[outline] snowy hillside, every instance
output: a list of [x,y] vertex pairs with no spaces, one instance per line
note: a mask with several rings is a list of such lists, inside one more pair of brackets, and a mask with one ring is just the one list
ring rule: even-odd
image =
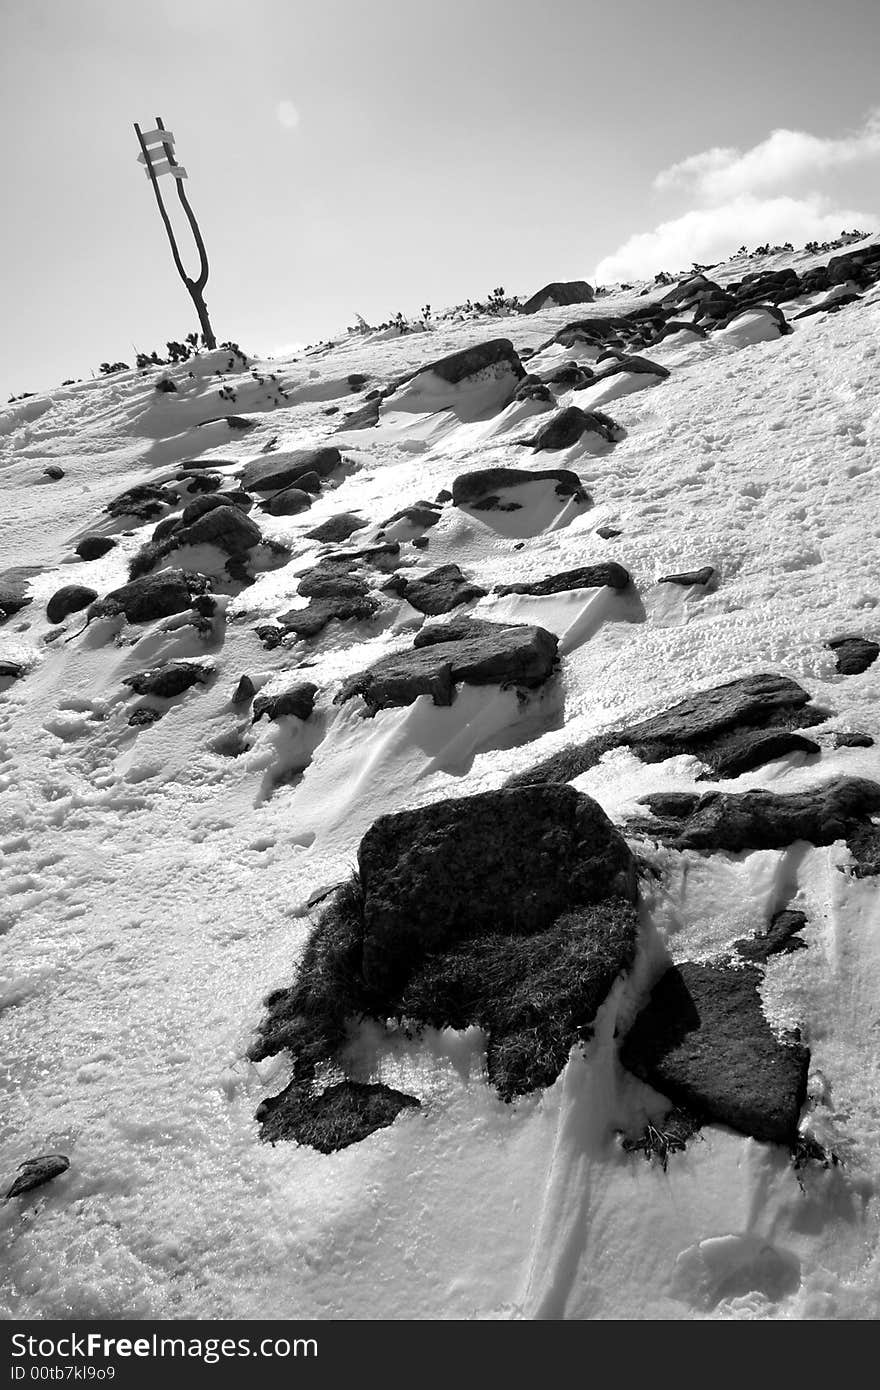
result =
[[[358,332],[287,361],[265,362],[222,348],[182,363],[72,384],[0,409],[4,517],[0,585],[0,1013],[6,1117],[0,1133],[0,1175],[43,1153],[69,1157],[66,1172],[1,1207],[3,1316],[47,1318],[876,1318],[880,1293],[880,829],[880,507],[880,241],[867,239],[837,258],[803,253],[730,262],[699,279],[521,314],[442,319],[421,333]],[[331,934],[348,932],[347,995],[332,997]]]

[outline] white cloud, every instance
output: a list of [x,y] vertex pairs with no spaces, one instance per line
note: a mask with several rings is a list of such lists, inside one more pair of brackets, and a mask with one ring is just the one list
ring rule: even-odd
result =
[[300,118],[298,110],[291,101],[286,99],[278,102],[276,109],[276,114],[279,124],[286,129],[295,129],[299,124]]
[[717,207],[694,209],[647,232],[635,235],[596,267],[595,280],[601,284],[648,277],[663,269],[674,273],[696,262],[712,264],[735,253],[743,243],[751,249],[765,242],[777,244],[787,241],[798,247],[811,240],[826,241],[837,237],[843,229],[872,230],[879,225],[877,216],[861,211],[833,206],[830,200],[816,193],[800,199],[784,196],[765,200],[747,193]]
[[801,131],[777,129],[765,139],[744,152],[734,148],[714,148],[688,158],[661,171],[654,180],[654,186],[659,192],[681,187],[691,190],[711,205],[744,194],[770,189],[776,191],[842,168],[880,156],[880,110],[873,110],[859,130],[842,138],[823,138]]
[[790,241],[797,247],[810,240],[827,241],[854,227],[869,231],[880,226],[876,214],[839,205],[819,189],[827,177],[860,162],[880,159],[880,111],[872,111],[859,130],[839,138],[821,138],[805,132],[779,129],[745,152],[732,147],[717,147],[700,152],[659,171],[652,185],[660,193],[684,193],[697,205],[659,224],[653,230],[634,235],[596,267],[595,278],[600,283],[647,277],[662,269],[675,272],[695,262],[713,263],[732,254],[741,246]]

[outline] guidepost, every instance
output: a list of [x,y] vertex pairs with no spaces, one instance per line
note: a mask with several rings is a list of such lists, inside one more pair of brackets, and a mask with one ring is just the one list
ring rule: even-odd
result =
[[[143,133],[138,123],[133,124],[142,150],[137,161],[145,166],[145,172],[153,187],[160,213],[169,239],[176,268],[192,299],[197,313],[205,346],[211,350],[217,345],[203,294],[209,271],[207,255],[202,235],[184,188],[187,171],[177,162],[174,152],[175,138],[173,132],[166,130],[161,117],[156,117],[156,129]],[[192,279],[186,274],[169,217],[164,204],[158,179],[165,174],[170,174],[175,181],[178,197],[189,222],[200,258],[200,269],[197,279]]]

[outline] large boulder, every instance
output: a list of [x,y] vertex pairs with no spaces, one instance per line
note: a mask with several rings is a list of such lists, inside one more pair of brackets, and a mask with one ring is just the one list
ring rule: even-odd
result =
[[206,684],[214,674],[213,666],[197,661],[176,660],[168,662],[158,667],[143,671],[124,678],[122,683],[130,687],[136,694],[154,696],[167,699],[176,697],[197,684]]
[[210,495],[199,495],[184,507],[180,520],[183,527],[189,527],[207,513],[220,507],[229,506],[237,507],[244,511],[248,511],[254,503],[246,491],[239,489],[232,491],[216,491]]
[[388,992],[403,983],[426,954],[445,950],[463,939],[498,931],[523,936],[547,929],[560,915],[613,896],[635,900],[635,866],[627,844],[597,803],[567,787],[536,787],[517,792],[499,791],[445,801],[379,818],[363,838],[358,852],[358,869],[363,895],[363,975],[369,987]]
[[450,630],[450,638],[443,641],[444,628],[435,629],[435,640],[429,645],[422,645],[384,657],[365,670],[348,677],[343,683],[333,703],[341,704],[357,695],[361,696],[371,713],[383,708],[408,706],[423,694],[429,694],[438,707],[453,704],[456,684],[518,686],[535,688],[548,679],[555,669],[558,640],[556,636],[537,626],[496,624],[485,622],[470,629],[458,627]]
[[614,443],[622,433],[609,417],[599,412],[586,412],[576,406],[568,406],[558,412],[545,422],[528,442],[535,451],[564,449],[576,444],[586,432],[594,433],[607,442]]
[[365,528],[369,524],[354,512],[342,512],[332,516],[304,534],[306,538],[316,540],[320,542],[338,544],[348,539],[357,530]]
[[60,623],[69,615],[88,607],[98,596],[95,590],[83,585],[74,584],[64,586],[53,594],[48,602],[46,611],[49,621],[54,624]]
[[585,496],[580,478],[573,471],[564,469],[548,470],[526,470],[499,466],[469,472],[455,477],[452,489],[452,499],[455,506],[487,511],[510,507],[499,496],[503,492],[537,482],[544,482],[551,485],[560,499]]
[[613,561],[590,565],[548,576],[539,580],[497,585],[493,591],[500,596],[512,594],[539,595],[549,595],[576,589],[608,586],[617,590],[627,589],[631,582],[631,576],[624,567]]
[[426,573],[418,573],[410,577],[397,573],[385,584],[384,588],[401,596],[413,607],[428,616],[436,616],[446,613],[463,604],[484,596],[486,590],[466,579],[457,565],[448,564]]
[[75,553],[83,560],[89,562],[99,559],[115,547],[117,543],[114,538],[95,534],[84,537],[75,548]]
[[168,569],[144,575],[113,591],[91,605],[88,611],[89,619],[123,614],[129,623],[146,623],[184,611],[191,607],[193,589],[184,572],[178,569]]
[[271,516],[283,516],[296,515],[310,508],[312,504],[312,494],[305,489],[297,486],[289,486],[274,494],[260,504],[260,510]]
[[125,491],[107,505],[105,511],[114,519],[131,517],[142,522],[153,520],[178,505],[178,496],[175,490],[160,485],[148,483],[135,486]]
[[173,532],[173,543],[175,548],[208,544],[215,546],[228,555],[237,555],[262,542],[262,533],[256,522],[237,505],[222,505],[204,512],[190,525]]
[[662,380],[670,376],[670,370],[664,366],[637,355],[621,355],[596,374],[591,385],[601,382],[621,373],[652,376]]
[[560,307],[583,302],[592,302],[595,290],[585,281],[570,281],[568,282],[552,282],[533,294],[521,307],[521,311],[526,314],[531,314],[545,308]]
[[252,723],[258,723],[264,716],[273,722],[287,716],[293,716],[303,721],[309,719],[313,711],[318,687],[310,682],[298,682],[285,690],[254,699],[252,710]]
[[836,668],[839,673],[846,675],[860,674],[873,664],[880,653],[880,643],[873,640],[860,637],[843,637],[829,641],[828,646],[834,653],[836,661]]
[[810,707],[810,695],[792,679],[767,672],[740,678],[688,696],[662,713],[619,730],[611,731],[561,750],[510,781],[512,786],[536,782],[568,782],[595,765],[606,752],[617,746],[629,747],[643,762],[658,762],[687,752],[701,758],[711,771],[722,766],[731,748],[741,750],[741,730],[795,729],[815,724],[827,716],[821,711]]
[[329,476],[342,462],[340,451],[334,446],[322,446],[317,448],[295,450],[255,459],[246,464],[241,475],[242,488],[264,493],[279,491],[296,483],[298,479],[313,472],[322,478]]
[[515,378],[520,379],[526,375],[525,369],[511,341],[504,338],[498,338],[463,349],[418,368],[417,376],[429,371],[450,384],[457,384],[490,368],[501,367],[510,371]]
[[700,1121],[723,1124],[756,1139],[790,1145],[795,1144],[800,1111],[805,1099],[810,1053],[795,1039],[779,1040],[764,1015],[759,989],[764,973],[755,966],[686,963],[669,969],[655,986],[648,1003],[623,1042],[620,1059],[627,1068]]
[[649,822],[641,822],[639,827],[678,850],[725,851],[736,853],[744,851],[784,848],[799,840],[824,846],[840,839],[849,840],[857,832],[870,825],[870,817],[880,811],[880,785],[863,778],[839,778],[819,786],[785,794],[756,789],[740,793],[708,792],[689,808],[682,806],[684,815],[659,816],[655,827]]

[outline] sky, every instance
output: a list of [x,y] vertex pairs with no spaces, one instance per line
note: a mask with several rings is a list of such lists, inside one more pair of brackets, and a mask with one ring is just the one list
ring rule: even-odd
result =
[[[1,0],[0,92],[6,186],[0,225],[4,328],[0,341],[0,399],[96,372],[100,361],[126,360],[198,328],[191,302],[175,271],[149,183],[139,168],[133,121],[151,129],[158,114],[172,131],[211,261],[206,297],[216,335],[263,356],[334,336],[361,315],[370,322],[486,296],[496,285],[525,296],[549,281],[574,278],[609,283],[719,259],[746,243],[824,240],[852,227],[880,227],[880,4],[875,0],[722,0],[387,0]],[[180,242],[191,274],[198,264],[184,227]],[[170,178],[161,181],[170,207],[178,207]]]

